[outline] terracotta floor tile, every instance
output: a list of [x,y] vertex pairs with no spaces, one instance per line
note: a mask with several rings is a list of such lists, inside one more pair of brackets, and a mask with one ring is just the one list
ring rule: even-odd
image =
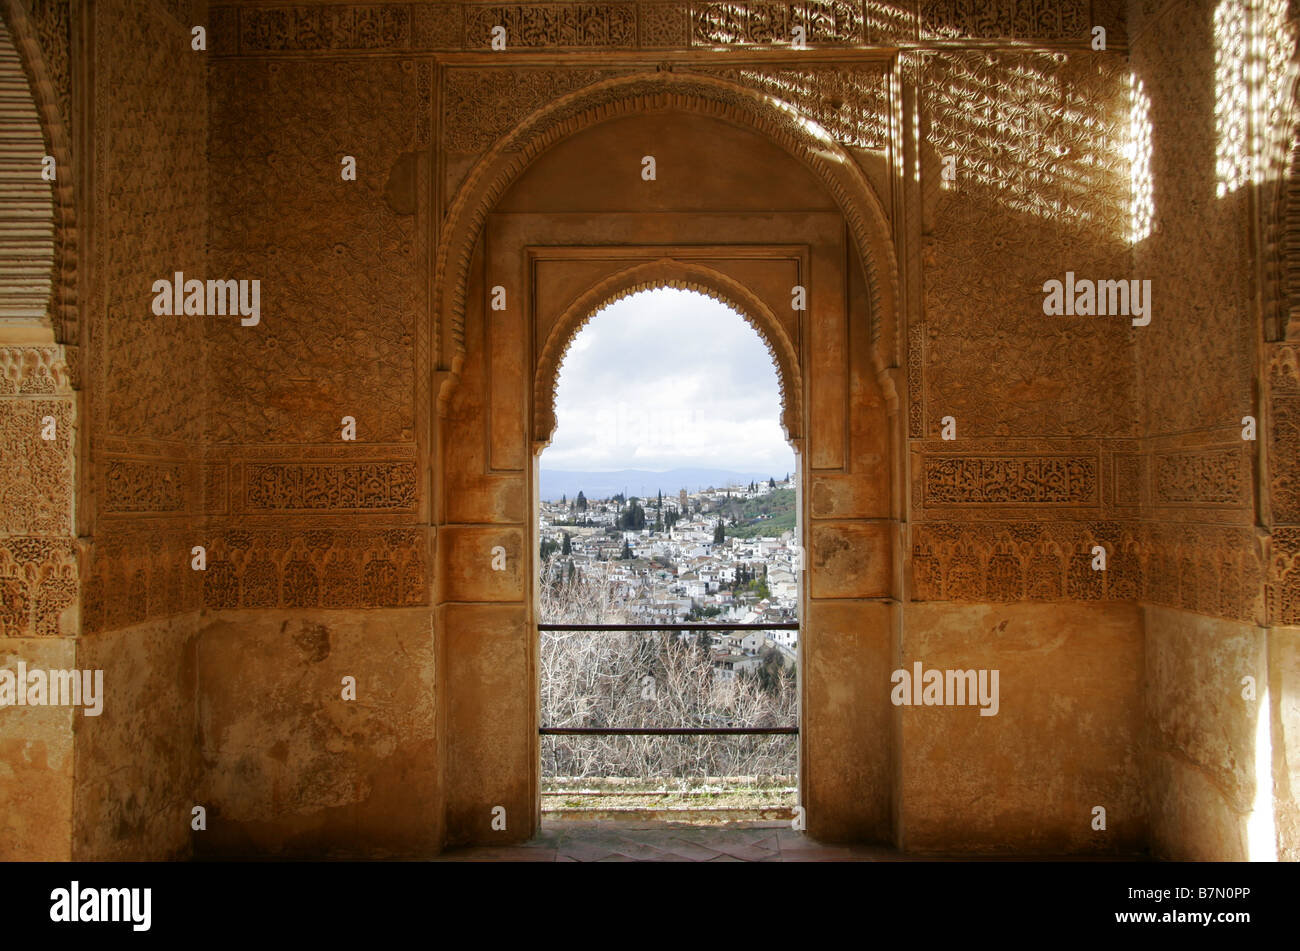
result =
[[780,853],[774,850],[760,849],[750,846],[735,844],[737,845],[720,845],[718,851],[742,861],[757,861],[772,857],[780,857]]
[[690,861],[707,861],[719,854],[716,850],[700,846],[682,839],[674,839],[668,847],[675,853]]
[[671,860],[667,851],[654,845],[630,841],[626,841],[614,849],[617,853],[625,855],[634,860],[643,861],[662,861]]

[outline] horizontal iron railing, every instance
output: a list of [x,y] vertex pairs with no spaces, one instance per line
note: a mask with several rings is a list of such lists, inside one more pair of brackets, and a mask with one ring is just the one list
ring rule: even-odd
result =
[[748,630],[752,631],[775,630],[799,630],[800,625],[796,622],[789,623],[755,624],[712,624],[708,623],[650,624],[587,624],[541,623],[537,625],[539,631],[725,631]]
[[543,735],[637,735],[660,736],[695,735],[797,735],[799,731],[797,726],[785,727],[737,727],[715,728],[563,728],[540,727],[539,732]]
[[[681,728],[615,727],[561,728],[539,726],[539,735],[611,736],[630,735],[663,736],[711,735],[799,735],[799,726],[771,727],[685,727]],[[537,623],[538,631],[607,632],[633,632],[686,631],[690,632],[727,631],[800,630],[798,622],[785,623],[717,624],[706,623],[610,624]]]

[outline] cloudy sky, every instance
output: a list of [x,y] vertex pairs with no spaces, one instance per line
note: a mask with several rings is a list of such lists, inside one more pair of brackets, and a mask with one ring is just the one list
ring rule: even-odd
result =
[[715,300],[695,292],[665,288],[634,294],[614,303],[596,315],[576,337],[561,367],[557,389],[557,426],[551,446],[542,454],[541,465],[546,469],[604,471],[630,468],[662,471],[682,467],[707,467],[781,474],[794,470],[794,456],[779,427],[780,401],[776,369],[759,335],[736,313]]

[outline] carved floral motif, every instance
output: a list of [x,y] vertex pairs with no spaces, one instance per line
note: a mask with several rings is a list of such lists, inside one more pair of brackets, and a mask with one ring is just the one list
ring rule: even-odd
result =
[[1239,448],[1203,450],[1156,454],[1154,458],[1154,495],[1159,504],[1247,504],[1249,500],[1249,459]]
[[249,464],[245,472],[245,508],[250,511],[304,511],[319,510],[412,511],[416,502],[416,467],[413,463],[393,462],[350,463],[315,463]]
[[846,44],[863,42],[864,34],[861,4],[839,0],[795,0],[789,3],[778,0],[747,0],[747,2],[713,2],[692,4],[694,43],[705,45],[734,44],[790,44],[796,27],[802,27],[806,44]]
[[[1065,521],[1052,523],[1026,522],[984,523],[926,522],[913,529],[913,600],[994,601],[1110,600],[1144,602],[1248,622],[1257,621],[1262,615],[1263,566],[1249,528]],[[1093,569],[1094,545],[1106,549],[1106,571]]]
[[507,47],[524,48],[604,47],[621,48],[635,47],[637,43],[637,10],[634,2],[574,3],[539,3],[468,5],[464,8],[464,49],[489,48],[492,28],[505,26]]
[[923,473],[924,501],[929,505],[1018,503],[1023,504],[1095,504],[1098,500],[1098,464],[1095,457],[1071,455],[1026,457],[981,455],[949,456],[934,454],[925,456]]

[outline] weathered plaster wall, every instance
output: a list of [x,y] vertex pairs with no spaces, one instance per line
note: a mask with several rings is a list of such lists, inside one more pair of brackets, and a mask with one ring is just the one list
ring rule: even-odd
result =
[[[1260,628],[1174,610],[1146,607],[1147,662],[1145,692],[1147,743],[1146,796],[1151,814],[1151,850],[1160,857],[1181,860],[1241,861],[1260,858],[1261,841],[1251,842],[1253,812],[1271,813],[1271,782],[1258,790],[1257,777],[1271,774],[1272,763],[1257,764],[1259,718],[1272,716],[1263,690],[1269,680],[1266,632]],[[1255,701],[1243,697],[1242,678],[1253,677],[1260,688]]]
[[[196,853],[209,855],[407,857],[434,855],[441,845],[434,638],[427,608],[385,611],[230,611],[203,627],[197,648],[198,702],[203,771],[194,800],[208,808],[208,831],[195,836]],[[355,678],[355,699],[343,699],[347,677]]]
[[199,757],[195,717],[197,613],[189,612],[79,639],[76,658],[79,669],[104,671],[103,711],[96,718],[75,713],[76,741],[75,833],[73,859],[122,861],[184,859],[191,855],[191,808],[199,802],[195,797]]
[[[66,861],[73,857],[73,779],[74,773],[73,718],[82,715],[68,707],[5,707],[0,718],[0,801],[5,805],[0,814],[0,861]],[[22,638],[0,638],[0,667],[13,671],[20,660],[33,669],[69,669],[75,666],[75,640],[64,637]]]
[[[1144,651],[1139,607],[1130,604],[962,605],[912,603],[906,608],[896,667],[910,671],[919,660],[925,669],[999,670],[997,715],[981,716],[978,706],[898,706],[894,712],[900,731],[901,844],[909,850],[1003,852],[1054,854],[1139,852],[1145,844],[1147,814],[1142,795],[1142,678]],[[1105,808],[1105,829],[1094,829],[1094,807]]]
[[[510,837],[527,831],[535,740],[502,723],[533,721],[520,684],[535,676],[529,635],[530,519],[527,362],[500,354],[517,330],[502,316],[489,325],[480,306],[493,277],[490,248],[479,247],[465,298],[467,345],[456,386],[428,443],[419,442],[423,362],[445,362],[451,341],[434,339],[431,352],[419,348],[421,327],[404,321],[421,307],[418,243],[427,231],[406,209],[447,208],[489,146],[551,100],[646,66],[617,62],[500,64],[447,62],[424,72],[429,52],[482,49],[488,19],[504,17],[516,52],[769,44],[743,11],[598,4],[566,18],[539,20],[529,4],[292,10],[291,14],[250,5],[215,7],[212,127],[214,255],[265,268],[295,292],[276,321],[285,351],[264,345],[266,337],[226,327],[213,352],[214,376],[230,379],[208,434],[229,481],[217,546],[232,546],[208,580],[208,608],[299,607],[345,525],[350,539],[366,537],[362,525],[420,523],[411,506],[444,527],[439,532],[438,683],[456,685],[446,702],[446,805],[453,841],[490,835],[490,806],[507,805]],[[1068,651],[1048,650],[1063,623],[1073,631],[1098,610],[1070,603],[1135,600],[1143,587],[1136,529],[1139,475],[1129,466],[1139,431],[1129,337],[1123,322],[1078,318],[1044,332],[1040,288],[1068,255],[1078,270],[1128,271],[1119,126],[1126,107],[1122,25],[1112,4],[966,18],[929,4],[816,22],[813,42],[828,47],[894,38],[1011,38],[1076,41],[1090,22],[1105,22],[1119,53],[966,53],[958,50],[909,59],[904,77],[922,89],[925,238],[910,274],[924,273],[924,322],[906,340],[912,390],[900,407],[912,431],[915,527],[910,538],[893,533],[898,487],[889,460],[901,457],[872,365],[865,286],[847,285],[852,326],[842,351],[844,407],[809,415],[824,442],[810,449],[817,460],[804,475],[811,564],[806,640],[817,659],[805,668],[811,734],[805,789],[814,831],[837,838],[889,839],[898,804],[890,668],[905,618],[888,603],[903,592],[904,574],[892,568],[895,554],[910,550],[924,572],[908,595],[918,600],[1057,602],[1023,636],[1048,656],[1048,681],[1068,683]],[[588,212],[591,240],[615,242],[594,215],[626,212],[830,207],[803,175],[780,181],[773,146],[707,122],[649,115],[559,142],[494,206],[497,213]],[[702,61],[676,66],[748,85],[787,99],[857,153],[887,193],[887,94],[880,67],[815,63],[806,69],[710,67]],[[294,486],[306,460],[344,487],[334,470],[354,451],[336,440],[336,418],[360,395],[377,444],[365,447],[373,459],[402,456],[412,419],[417,449],[436,463],[428,502],[388,504],[380,513],[322,503],[305,532]],[[377,354],[397,361],[414,352],[415,399],[371,379]],[[430,147],[430,194],[399,202],[408,165],[402,154]],[[1122,604],[1105,608],[1108,636],[1133,656],[1140,617]],[[1046,820],[1064,849],[1074,804],[1064,793],[1047,806]],[[940,154],[961,153],[963,178],[951,196],[937,191]],[[341,571],[335,601],[309,604],[374,607],[394,592],[384,584],[350,601]],[[1094,543],[1114,544],[1114,575],[1099,579],[1087,564]],[[636,178],[640,155],[655,151],[661,178],[653,184]],[[1127,803],[1123,769],[1096,780],[1113,798]],[[986,118],[1012,107],[1025,112],[1024,123],[998,130]],[[938,440],[942,415],[957,415],[961,443]],[[341,182],[335,163],[357,154],[360,180]],[[347,374],[295,373],[295,366],[344,362]],[[1097,729],[1110,743],[1128,727],[1121,713]],[[1115,677],[1131,711],[1141,694],[1135,679]],[[509,571],[486,571],[493,544],[508,552]],[[1041,738],[1026,727],[1015,741],[1031,757]],[[384,550],[351,554],[350,565],[392,559]],[[916,639],[941,638],[942,611]]]

